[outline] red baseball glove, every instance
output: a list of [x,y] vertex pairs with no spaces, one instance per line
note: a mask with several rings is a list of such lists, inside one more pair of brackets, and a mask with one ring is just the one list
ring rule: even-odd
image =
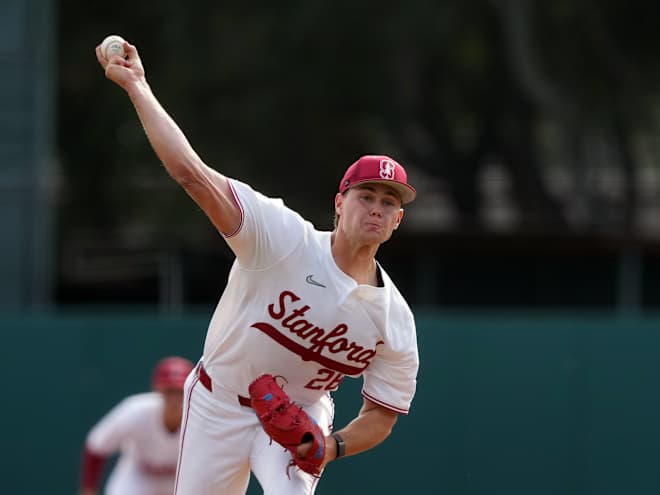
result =
[[[290,451],[292,458],[290,465],[295,465],[304,471],[318,477],[321,471],[320,466],[325,456],[325,435],[313,418],[306,413],[302,408],[292,403],[286,393],[277,383],[272,375],[266,374],[257,378],[249,387],[251,403],[265,431],[271,439]],[[298,456],[297,449],[298,445],[312,441],[313,445],[306,457],[302,458]]]

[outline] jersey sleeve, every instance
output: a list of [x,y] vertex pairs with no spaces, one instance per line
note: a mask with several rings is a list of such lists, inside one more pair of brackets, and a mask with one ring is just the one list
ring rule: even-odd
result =
[[416,390],[416,378],[419,366],[419,361],[415,325],[411,312],[388,325],[385,341],[379,347],[376,356],[364,373],[362,393],[363,397],[384,407],[401,414],[407,414]]
[[86,440],[86,448],[93,453],[98,455],[109,456],[117,452],[124,441],[128,437],[135,422],[137,412],[135,402],[131,397],[123,400],[112,409],[95,424],[88,434]]
[[230,179],[229,183],[237,203],[241,211],[241,222],[236,232],[224,236],[227,243],[234,253],[241,267],[253,270],[264,269],[270,267],[290,254],[304,238],[305,226],[305,220],[297,213],[287,207],[281,199],[268,197],[254,190],[248,185],[234,179]]

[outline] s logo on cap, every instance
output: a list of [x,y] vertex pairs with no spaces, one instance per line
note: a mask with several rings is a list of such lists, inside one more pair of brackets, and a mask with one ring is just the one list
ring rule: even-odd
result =
[[394,180],[395,170],[395,166],[393,162],[387,159],[382,159],[380,162],[380,167],[379,174],[382,179],[390,180]]
[[339,193],[343,194],[348,188],[353,187],[359,184],[365,184],[370,182],[383,183],[397,191],[400,195],[403,205],[412,202],[416,196],[416,191],[407,181],[407,174],[403,166],[393,159],[385,155],[364,155],[348,167],[339,184]]

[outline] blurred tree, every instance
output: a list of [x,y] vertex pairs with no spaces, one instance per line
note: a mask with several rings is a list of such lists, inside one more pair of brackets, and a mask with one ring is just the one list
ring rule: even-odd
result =
[[[331,226],[332,200],[342,170],[361,153],[392,153],[424,179],[420,187],[433,196],[432,184],[442,184],[459,216],[452,231],[482,232],[499,225],[513,233],[596,231],[618,236],[636,233],[641,178],[658,169],[658,132],[658,32],[654,25],[660,6],[641,0],[598,2],[586,0],[492,0],[376,2],[371,0],[301,1],[275,5],[267,2],[182,2],[167,0],[152,5],[117,0],[111,9],[72,0],[60,1],[59,141],[63,190],[59,214],[59,232],[63,252],[73,247],[217,249],[222,244],[206,219],[158,165],[130,105],[118,88],[104,80],[92,49],[107,33],[116,32],[138,45],[152,87],[206,162],[227,174],[245,180],[266,193],[281,196],[321,227]],[[508,216],[487,215],[493,198],[510,203]],[[659,225],[645,220],[646,234],[660,235]],[[425,226],[433,231],[444,227],[432,223]],[[489,225],[488,217],[507,221]]]

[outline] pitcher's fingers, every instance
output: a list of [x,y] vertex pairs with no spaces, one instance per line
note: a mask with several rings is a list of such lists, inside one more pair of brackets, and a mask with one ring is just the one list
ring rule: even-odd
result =
[[125,41],[124,44],[124,48],[129,64],[132,63],[138,59],[139,59],[136,46],[129,43],[129,42]]
[[101,45],[97,45],[95,49],[96,56],[98,61],[104,70],[105,70],[106,66],[107,66],[108,62],[102,54],[101,51]]
[[312,447],[313,445],[312,441],[298,445],[296,449],[298,457],[304,460],[306,456]]
[[116,65],[124,66],[128,66],[129,64],[126,59],[122,56],[117,54],[113,54],[108,61],[108,63]]

